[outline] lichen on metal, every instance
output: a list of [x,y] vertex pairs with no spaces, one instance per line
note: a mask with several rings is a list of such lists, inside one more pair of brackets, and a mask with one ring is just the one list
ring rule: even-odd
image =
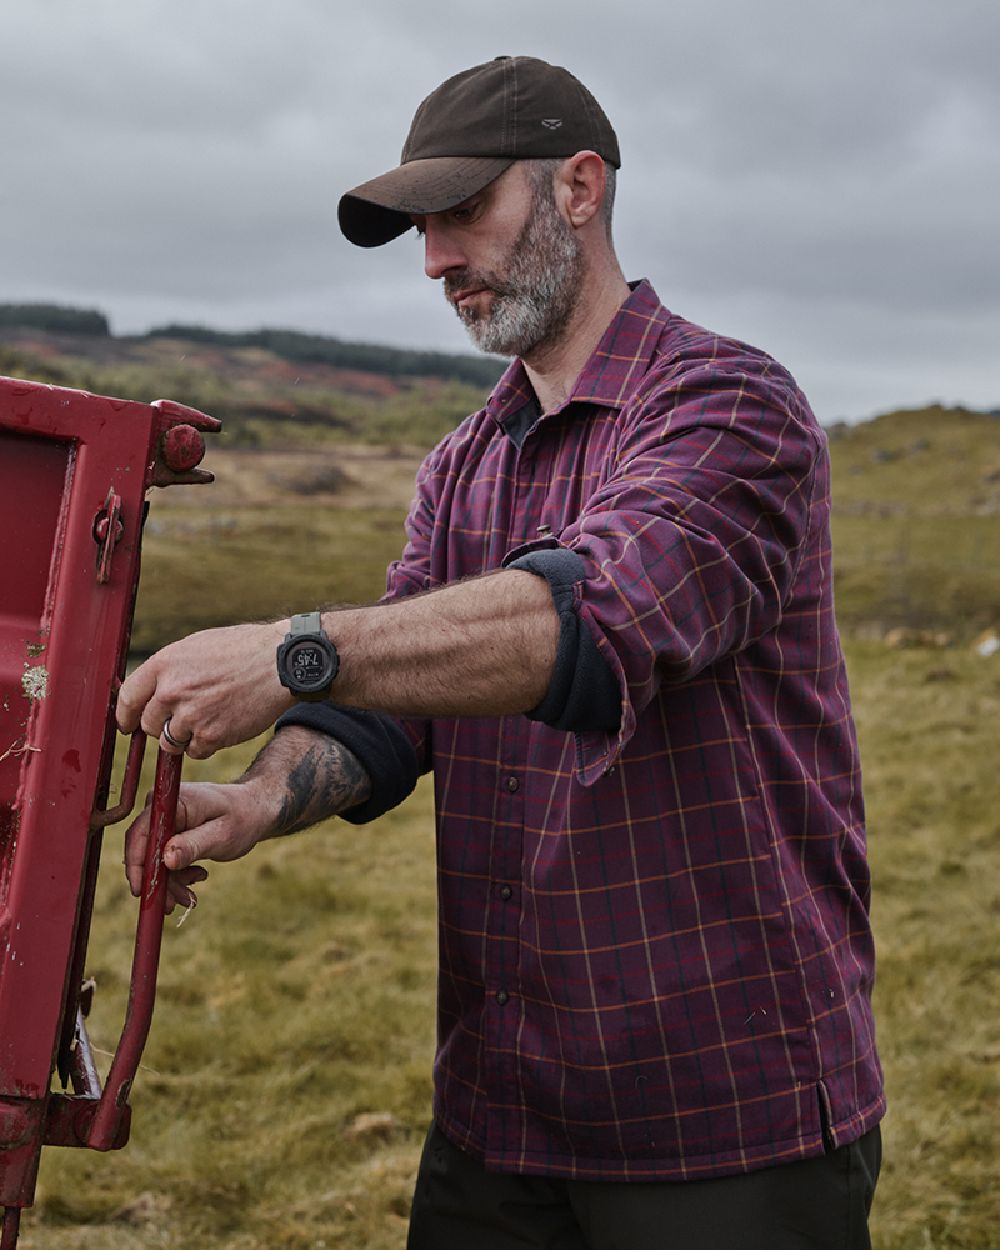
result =
[[26,664],[21,679],[21,686],[26,698],[33,701],[45,698],[47,694],[48,680],[48,671],[43,665],[30,666]]

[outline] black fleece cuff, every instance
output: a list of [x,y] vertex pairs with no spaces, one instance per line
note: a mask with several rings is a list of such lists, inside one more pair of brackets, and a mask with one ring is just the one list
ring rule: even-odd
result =
[[621,717],[621,694],[615,675],[599,650],[588,628],[581,623],[574,595],[574,586],[585,579],[586,569],[583,559],[570,548],[553,546],[514,556],[504,567],[521,569],[542,577],[548,582],[560,623],[560,632],[555,663],[549,687],[543,700],[524,715],[554,728],[570,732],[618,729]]
[[280,717],[276,726],[278,730],[290,725],[300,725],[323,733],[337,740],[355,755],[370,777],[372,790],[370,798],[365,802],[339,814],[341,818],[355,824],[367,823],[399,804],[413,791],[420,772],[417,756],[409,740],[397,721],[386,714],[325,703],[300,703]]

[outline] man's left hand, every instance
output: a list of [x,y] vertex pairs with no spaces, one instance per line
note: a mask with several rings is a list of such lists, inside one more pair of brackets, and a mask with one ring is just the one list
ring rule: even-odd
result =
[[149,737],[157,737],[165,751],[206,759],[222,748],[246,741],[265,731],[294,701],[278,680],[275,661],[276,649],[289,629],[288,620],[264,624],[247,624],[199,632],[165,647],[136,669],[124,682],[117,701],[117,722],[122,733],[130,733],[140,726]]

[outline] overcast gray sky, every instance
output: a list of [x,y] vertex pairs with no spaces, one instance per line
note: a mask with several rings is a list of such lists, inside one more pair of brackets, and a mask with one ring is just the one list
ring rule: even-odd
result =
[[59,300],[103,308],[120,334],[174,319],[230,328],[279,325],[392,344],[466,351],[468,342],[454,315],[422,272],[420,244],[412,233],[381,249],[356,250],[338,234],[334,210],[341,191],[395,164],[415,105],[447,75],[502,53],[537,55],[567,66],[592,89],[616,126],[623,154],[615,233],[627,277],[648,276],[669,308],[763,347],[792,369],[824,421],[934,400],[1000,408],[1000,3],[996,0],[714,0],[631,0],[627,5],[571,0],[420,1],[258,0],[0,0],[0,300]]

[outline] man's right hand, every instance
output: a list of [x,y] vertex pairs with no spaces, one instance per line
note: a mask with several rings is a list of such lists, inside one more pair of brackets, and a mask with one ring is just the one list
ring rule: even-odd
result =
[[[185,783],[181,785],[175,833],[165,843],[163,861],[169,872],[165,912],[172,912],[176,904],[191,908],[197,901],[191,887],[209,875],[196,860],[231,861],[247,854],[261,840],[300,830],[368,800],[372,783],[358,759],[342,744],[324,733],[293,724],[280,730],[260,752],[240,781],[232,783]],[[126,833],[125,869],[133,896],[140,894],[149,825],[149,798],[146,807]]]
[[[246,855],[259,841],[273,833],[276,814],[267,788],[249,781],[229,784],[201,783],[182,783],[177,808],[177,831],[166,841],[162,859],[169,872],[165,911],[169,914],[178,903],[186,908],[198,902],[191,886],[207,879],[208,872],[196,860],[231,861]],[[125,866],[131,892],[135,897],[140,894],[149,828],[150,807],[148,796],[146,806],[127,831],[125,843]]]

